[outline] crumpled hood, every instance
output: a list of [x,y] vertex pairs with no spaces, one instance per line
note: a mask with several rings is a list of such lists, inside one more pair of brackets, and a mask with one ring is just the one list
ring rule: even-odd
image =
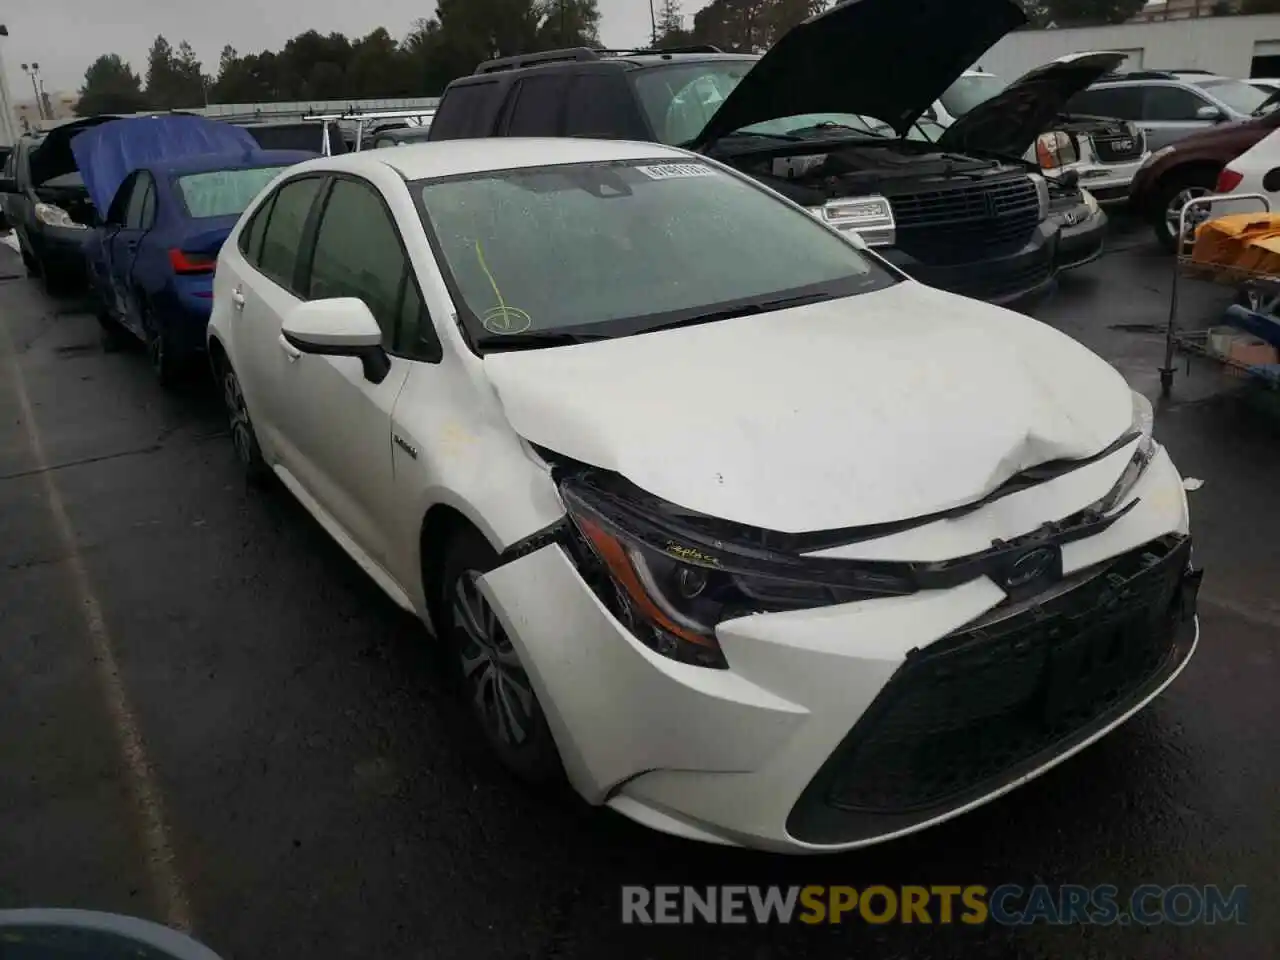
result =
[[752,67],[717,110],[693,144],[700,149],[743,127],[784,117],[815,113],[849,113],[869,116],[888,123],[901,136],[955,80],[1004,35],[1027,22],[1015,0],[846,0],[791,29]]
[[1036,320],[906,281],[881,291],[779,312],[595,343],[486,355],[482,364],[514,429],[527,440],[563,455],[620,474],[645,490],[680,506],[731,521],[793,534],[913,519],[976,501],[1031,465],[1094,456],[1123,435],[1133,420],[1130,390],[1116,371],[1080,344]]
[[938,142],[943,148],[954,151],[979,150],[1010,156],[1021,156],[1035,141],[1039,135],[1049,130],[1070,99],[1124,62],[1126,54],[1111,52],[1087,52],[1068,55],[1034,69],[1000,92],[963,115],[943,133]]

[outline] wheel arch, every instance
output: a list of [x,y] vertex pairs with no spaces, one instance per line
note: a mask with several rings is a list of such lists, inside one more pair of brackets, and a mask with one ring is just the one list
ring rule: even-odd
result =
[[440,501],[431,505],[425,513],[420,525],[418,545],[420,574],[424,606],[430,618],[432,631],[437,633],[442,613],[439,608],[441,599],[440,582],[450,542],[461,531],[469,529],[485,540],[499,553],[502,549],[475,519],[457,505]]
[[1156,182],[1160,196],[1174,183],[1183,182],[1193,176],[1203,173],[1215,180],[1225,166],[1225,162],[1205,157],[1201,157],[1187,160],[1162,172]]

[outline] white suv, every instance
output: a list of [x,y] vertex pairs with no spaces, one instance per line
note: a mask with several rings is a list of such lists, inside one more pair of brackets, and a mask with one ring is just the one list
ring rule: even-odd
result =
[[1036,98],[1048,125],[1023,135],[1027,159],[1038,163],[1047,175],[1058,177],[1074,171],[1080,184],[1102,204],[1119,203],[1127,200],[1131,182],[1149,154],[1143,132],[1130,121],[1067,112],[1068,101],[1124,60],[1123,55],[1110,53],[1079,53],[1065,56],[1033,70],[1011,85],[992,73],[970,69],[933,105],[931,119],[945,129],[965,117],[971,118],[979,106],[991,122],[1020,115],[1024,98]]

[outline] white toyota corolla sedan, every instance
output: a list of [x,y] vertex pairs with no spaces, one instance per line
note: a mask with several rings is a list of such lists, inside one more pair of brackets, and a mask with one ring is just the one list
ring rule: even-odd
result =
[[848,849],[923,829],[998,796],[1078,752],[1154,699],[1188,663],[1198,636],[1186,497],[1177,471],[1152,434],[1152,410],[1106,362],[1039,321],[915,283],[844,235],[753,181],[685,151],[639,143],[507,139],[446,142],[323,158],[288,169],[247,210],[219,257],[209,343],[239,456],[252,476],[274,474],[395,602],[420,617],[452,650],[479,729],[508,768],[534,782],[565,776],[582,796],[663,831],[701,840],[798,852]]

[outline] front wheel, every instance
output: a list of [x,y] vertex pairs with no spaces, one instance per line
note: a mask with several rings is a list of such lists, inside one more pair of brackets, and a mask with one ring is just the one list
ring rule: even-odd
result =
[[[1211,194],[1216,184],[1216,175],[1209,170],[1192,170],[1171,175],[1160,194],[1159,213],[1153,225],[1156,236],[1162,247],[1170,252],[1178,252],[1178,230],[1182,209],[1189,201]],[[1208,213],[1203,207],[1200,212]]]
[[492,751],[507,770],[533,785],[550,785],[562,775],[560,759],[548,725],[523,664],[499,620],[480,590],[478,580],[497,565],[498,556],[478,532],[467,529],[456,534],[449,546],[443,569],[439,632],[451,649],[471,714]]

